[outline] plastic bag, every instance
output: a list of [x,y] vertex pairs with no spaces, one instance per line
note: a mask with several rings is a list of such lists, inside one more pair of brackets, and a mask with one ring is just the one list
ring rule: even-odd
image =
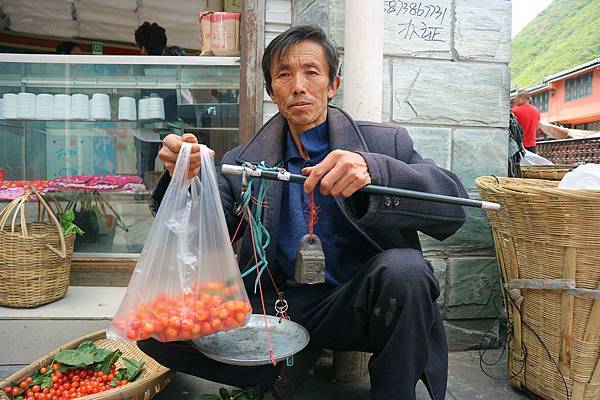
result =
[[553,163],[549,160],[534,153],[527,150],[525,150],[525,155],[521,161],[521,165],[529,166],[532,165],[553,165]]
[[565,174],[565,175],[561,180],[558,186],[559,189],[586,190],[600,190],[600,165],[596,164],[585,164],[578,167],[572,171]]
[[124,297],[107,333],[107,338],[140,340],[153,337],[160,341],[191,340],[217,332],[244,326],[252,312],[230,241],[217,185],[214,163],[207,147],[201,145],[201,180],[197,177],[188,180],[187,173],[192,145],[184,143],[181,148],[173,176],[151,228]]

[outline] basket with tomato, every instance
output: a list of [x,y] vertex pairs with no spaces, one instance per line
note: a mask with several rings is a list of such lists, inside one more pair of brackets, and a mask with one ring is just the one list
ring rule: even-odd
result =
[[4,380],[0,382],[0,400],[62,400],[78,398],[91,400],[96,398],[109,399],[150,399],[160,391],[171,379],[172,374],[168,369],[157,363],[139,350],[135,342],[125,341],[114,341],[106,339],[106,331],[101,331],[78,339],[65,345]]

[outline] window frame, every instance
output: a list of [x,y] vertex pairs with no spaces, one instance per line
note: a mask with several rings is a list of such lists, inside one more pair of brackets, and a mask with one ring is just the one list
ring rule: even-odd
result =
[[589,71],[589,72],[576,76],[565,81],[565,102],[569,102],[592,96],[593,94],[593,71]]
[[[542,113],[548,112],[549,108],[549,102],[550,92],[551,91],[547,90],[546,91],[538,93],[532,96],[531,104],[534,106]],[[538,98],[542,100],[539,102],[534,99]]]

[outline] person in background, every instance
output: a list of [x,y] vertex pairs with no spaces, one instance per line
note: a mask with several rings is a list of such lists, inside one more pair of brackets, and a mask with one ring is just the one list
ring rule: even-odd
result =
[[534,106],[530,104],[531,98],[529,94],[525,91],[519,91],[516,96],[513,102],[514,106],[512,110],[523,130],[523,145],[529,152],[537,153],[536,138],[536,134],[541,115],[538,109]]
[[70,41],[63,41],[57,45],[55,52],[57,54],[64,54],[81,55],[82,53],[81,47],[78,43]]
[[146,21],[135,30],[135,40],[136,44],[140,49],[142,55],[163,55],[165,49],[167,44],[167,38],[165,29],[156,23],[151,23]]
[[[136,29],[134,33],[136,45],[138,46],[142,55],[146,56],[156,56],[171,55],[164,52],[167,50],[167,39],[166,30],[155,22],[151,23],[146,21]],[[142,90],[140,94],[142,98],[157,95],[162,98],[165,110],[165,121],[177,121],[177,112],[176,91],[172,90],[155,89],[153,90]],[[160,143],[148,142],[136,142],[136,146],[140,154],[140,163],[139,172],[143,175],[147,171],[154,171],[155,167],[155,160],[160,148]]]

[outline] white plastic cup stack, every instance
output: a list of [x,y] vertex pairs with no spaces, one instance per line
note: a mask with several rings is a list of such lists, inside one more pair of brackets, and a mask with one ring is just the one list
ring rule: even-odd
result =
[[147,114],[148,112],[148,119],[159,120],[165,120],[164,100],[159,97],[151,97],[148,101]]
[[132,121],[136,121],[137,118],[136,113],[136,102],[135,98],[131,97],[119,97],[118,118],[119,120]]
[[91,114],[91,118],[95,120],[111,120],[111,113],[109,95],[101,93],[96,93],[92,95],[91,109],[90,107]]
[[4,106],[4,110],[3,115],[5,119],[14,119],[18,118],[18,95],[10,93],[3,94]]
[[69,120],[71,117],[71,96],[66,94],[56,94],[54,96],[53,119],[56,120]]
[[49,120],[53,119],[54,96],[51,94],[38,94],[36,98],[35,119],[40,120]]
[[148,103],[149,99],[140,99],[139,101],[138,108],[139,112],[138,119],[141,120],[147,120],[149,119],[148,112]]
[[2,99],[0,99],[0,120],[3,119],[4,119],[4,100]]
[[73,94],[71,97],[71,119],[78,120],[86,120],[90,118],[90,105],[88,95],[84,94]]
[[31,120],[35,119],[36,101],[36,95],[32,93],[27,93],[23,92],[18,94],[18,119],[26,119]]

